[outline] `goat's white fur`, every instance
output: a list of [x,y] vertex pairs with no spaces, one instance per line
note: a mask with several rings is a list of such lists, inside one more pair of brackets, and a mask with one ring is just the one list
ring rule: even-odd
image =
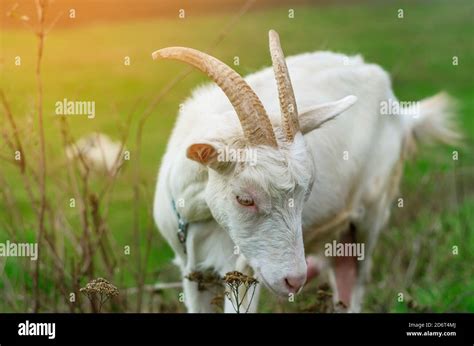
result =
[[[360,263],[358,281],[352,296],[350,311],[360,311],[364,284],[369,272],[371,254],[380,231],[387,221],[398,184],[394,171],[402,158],[408,138],[449,141],[457,136],[447,126],[448,112],[444,112],[450,100],[445,96],[438,96],[422,102],[417,118],[380,114],[381,103],[389,100],[396,101],[388,74],[380,66],[365,63],[360,56],[349,56],[328,52],[314,52],[286,58],[297,102],[303,131],[307,123],[325,124],[319,128],[295,139],[294,143],[281,152],[274,149],[256,148],[263,153],[257,157],[263,161],[277,161],[287,154],[288,161],[281,168],[268,171],[255,169],[251,174],[260,175],[261,184],[272,183],[284,189],[286,184],[290,190],[299,179],[302,185],[309,186],[314,178],[312,189],[302,211],[302,226],[305,233],[349,207],[352,216],[351,221],[357,226],[357,241],[366,243],[365,260]],[[222,275],[235,269],[238,256],[234,254],[235,236],[219,224],[236,221],[218,220],[221,214],[210,210],[209,194],[216,196],[219,192],[209,190],[227,188],[218,184],[208,184],[208,180],[218,173],[186,158],[186,150],[192,143],[228,143],[242,134],[239,121],[229,101],[217,86],[210,84],[196,89],[188,100],[182,106],[161,165],[154,204],[154,216],[160,231],[176,253],[176,263],[185,276],[191,271],[212,268]],[[258,266],[268,267],[269,276],[276,275],[275,271],[303,270],[303,251],[297,238],[289,243],[294,245],[285,252],[280,250],[288,240],[283,233],[273,236],[269,228],[262,231],[261,240],[267,244],[248,244],[250,250],[258,252],[264,247],[277,249],[273,255],[265,259],[268,263],[258,262]],[[272,69],[267,68],[245,78],[262,101],[276,130],[277,139],[282,137],[279,133],[280,115],[277,90]],[[185,300],[188,311],[197,312],[212,311],[210,303],[211,293],[197,290],[196,284],[184,279]],[[172,208],[172,198],[185,201],[179,212],[190,222],[186,255],[177,237],[177,217]],[[339,111],[318,113],[322,105],[344,98]],[[286,223],[300,222],[296,213],[287,216]],[[245,220],[238,220],[241,225],[230,225],[229,228],[245,228]],[[326,122],[346,108],[348,109],[331,121]],[[338,234],[334,233],[327,240],[337,239]],[[254,297],[253,312],[259,297]],[[240,235],[239,242],[245,242],[244,236]],[[314,176],[308,173],[314,170]],[[295,170],[289,173],[284,170]]]

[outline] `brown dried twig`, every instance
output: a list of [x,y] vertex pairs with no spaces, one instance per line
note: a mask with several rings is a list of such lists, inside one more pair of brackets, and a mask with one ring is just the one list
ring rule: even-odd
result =
[[40,254],[45,227],[46,195],[46,158],[45,139],[43,119],[43,85],[42,81],[41,70],[44,46],[45,32],[45,16],[49,1],[47,0],[35,0],[38,20],[38,27],[36,33],[38,40],[36,62],[36,68],[35,72],[37,87],[37,96],[36,103],[38,120],[40,148],[39,165],[40,180],[39,181],[39,191],[40,199],[38,217],[38,232],[37,236],[38,250],[38,261],[36,261],[34,276],[34,312],[38,312],[40,308],[40,293],[39,288],[40,272]]

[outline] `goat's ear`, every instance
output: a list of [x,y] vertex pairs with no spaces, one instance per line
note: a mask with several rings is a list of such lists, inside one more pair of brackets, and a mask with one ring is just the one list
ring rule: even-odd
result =
[[186,156],[190,159],[207,166],[211,165],[217,161],[218,154],[216,149],[213,145],[205,143],[196,143],[191,145],[187,149]]
[[323,124],[333,119],[353,105],[357,100],[357,96],[351,95],[338,100],[338,101],[321,104],[316,106],[305,109],[300,113],[299,118],[300,128],[302,133],[305,134],[310,132],[318,128]]
[[219,144],[203,143],[195,143],[190,145],[187,149],[186,153],[186,157],[203,165],[218,171],[223,171],[229,167],[229,162],[224,162],[221,160],[219,160]]

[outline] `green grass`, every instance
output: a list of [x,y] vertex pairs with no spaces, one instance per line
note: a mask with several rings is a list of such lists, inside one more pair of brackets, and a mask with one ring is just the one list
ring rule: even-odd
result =
[[[474,55],[472,16],[473,6],[469,1],[434,2],[427,4],[419,1],[295,8],[295,19],[288,19],[286,7],[248,13],[242,17],[222,43],[213,50],[212,54],[231,65],[234,56],[240,57],[240,65],[234,68],[243,75],[269,65],[270,59],[267,49],[267,33],[270,28],[278,30],[287,55],[322,49],[362,55],[367,61],[379,64],[392,74],[395,93],[402,100],[418,100],[445,89],[460,101],[460,124],[466,135],[466,147],[460,151],[460,160],[457,165],[468,169],[473,166],[472,147],[474,136],[474,88],[472,82]],[[161,88],[185,68],[182,64],[170,62],[153,62],[150,55],[153,50],[168,46],[189,46],[203,50],[211,44],[218,32],[232,17],[231,13],[196,17],[190,16],[186,20],[159,18],[155,20],[93,25],[71,29],[54,29],[47,38],[43,69],[45,94],[44,99],[48,160],[50,167],[55,167],[64,159],[57,117],[54,113],[54,103],[64,98],[96,101],[96,118],[90,121],[82,117],[68,118],[74,137],[94,131],[104,132],[118,139],[120,125],[137,102],[136,114],[140,114]],[[406,292],[420,305],[435,310],[474,311],[473,295],[461,299],[452,307],[448,303],[469,290],[474,291],[472,268],[474,247],[472,219],[473,205],[472,170],[464,176],[466,192],[460,206],[451,206],[448,200],[434,213],[430,213],[431,203],[421,203],[408,207],[419,211],[420,217],[406,218],[403,210],[395,212],[395,217],[402,219],[385,231],[377,250],[374,271],[375,282],[369,287],[367,302],[370,311],[405,311],[405,307],[395,301],[396,292]],[[37,146],[37,137],[29,135],[28,118],[34,115],[35,86],[34,71],[36,40],[28,30],[6,30],[1,33],[1,85],[6,93],[25,140]],[[144,145],[141,157],[141,178],[146,191],[144,204],[151,207],[156,175],[179,105],[196,85],[208,80],[201,73],[194,72],[178,84],[157,107],[148,121],[143,134]],[[131,135],[126,145],[132,149],[131,158],[118,180],[111,196],[110,214],[106,222],[120,245],[132,244],[133,213],[130,204],[134,196],[131,183],[134,161],[135,135],[139,116],[135,116],[131,125]],[[383,256],[395,255],[402,249],[410,248],[415,236],[426,237],[427,228],[435,221],[443,225],[434,236],[437,248],[420,248],[420,261],[409,284],[397,287],[403,280],[399,277],[390,285],[390,271],[400,276],[406,271]],[[408,198],[428,171],[452,171],[451,148],[426,151],[407,167],[402,190]],[[37,225],[17,170],[1,162],[0,170],[6,175],[26,221],[25,227],[30,237]],[[170,261],[172,253],[162,239],[155,236],[148,266],[148,282],[152,283],[156,277],[150,274]],[[9,258],[4,273],[10,278],[30,274],[18,272],[19,264]],[[436,193],[436,186],[423,186],[423,191],[437,200],[445,197]],[[447,255],[452,244],[460,244],[462,250],[458,257],[452,258]],[[0,198],[0,221],[7,224],[10,216]],[[59,206],[67,206],[69,195],[58,193],[55,200]],[[142,228],[151,221],[147,209],[143,208],[140,220]],[[75,212],[69,211],[68,216],[73,226],[80,222]],[[403,251],[402,265],[410,261],[413,252]],[[131,257],[144,250],[144,238],[139,248],[133,251]],[[396,18],[399,7],[404,9],[405,19]],[[13,64],[16,55],[23,59],[20,68]],[[131,56],[131,66],[123,66],[124,56]],[[4,142],[0,140],[0,153],[8,155]],[[459,56],[459,66],[452,66],[452,56]],[[54,171],[48,177],[48,184],[55,185]],[[311,295],[305,294],[301,300],[311,301]],[[0,228],[0,238],[7,238],[5,231]],[[131,275],[126,282],[133,287],[133,279]],[[422,269],[431,268],[427,275]],[[457,221],[462,215],[464,222]]]

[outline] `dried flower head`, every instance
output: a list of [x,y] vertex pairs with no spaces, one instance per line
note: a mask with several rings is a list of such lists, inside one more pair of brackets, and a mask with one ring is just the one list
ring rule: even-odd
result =
[[258,283],[257,279],[254,278],[237,271],[227,272],[223,279],[226,284],[235,286],[233,285],[239,286],[243,284],[249,286],[254,285]]
[[196,282],[198,285],[198,290],[202,291],[207,290],[213,287],[218,287],[222,286],[221,278],[215,271],[211,270],[205,271],[195,271],[188,274],[185,278],[192,282]]
[[241,307],[245,299],[248,295],[248,291],[252,292],[247,303],[247,308],[245,312],[248,312],[253,298],[258,281],[254,278],[237,271],[227,272],[223,279],[228,289],[225,294],[232,304],[233,308],[237,313],[241,313]]
[[80,289],[80,292],[86,295],[93,304],[97,298],[99,302],[99,311],[100,311],[104,303],[111,298],[120,294],[118,288],[106,280],[102,278],[98,278],[88,283],[85,287]]

